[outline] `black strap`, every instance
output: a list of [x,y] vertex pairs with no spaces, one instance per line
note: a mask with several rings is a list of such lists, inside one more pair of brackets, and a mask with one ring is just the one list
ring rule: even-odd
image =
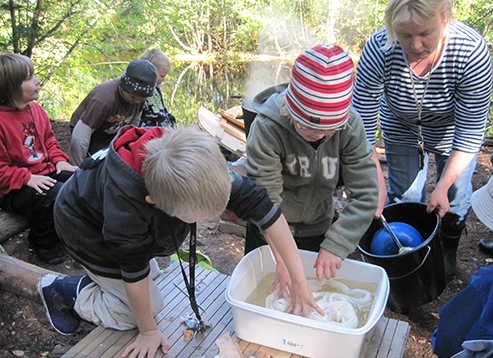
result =
[[191,307],[198,321],[198,331],[204,331],[206,326],[203,322],[199,312],[198,305],[196,301],[195,294],[195,274],[196,252],[196,236],[197,230],[196,223],[192,223],[190,233],[189,256],[189,273],[190,281],[188,280],[178,251],[179,249],[175,233],[172,235],[180,266],[190,302]]

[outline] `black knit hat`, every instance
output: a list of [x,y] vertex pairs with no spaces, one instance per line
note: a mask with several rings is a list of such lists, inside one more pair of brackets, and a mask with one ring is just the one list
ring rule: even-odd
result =
[[126,91],[134,95],[142,97],[150,97],[153,93],[156,86],[157,70],[153,64],[147,60],[133,60],[128,64],[121,77],[120,86]]

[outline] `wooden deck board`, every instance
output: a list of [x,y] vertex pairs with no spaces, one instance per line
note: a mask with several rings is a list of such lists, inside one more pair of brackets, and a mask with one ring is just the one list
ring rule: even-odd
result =
[[[257,352],[261,351],[275,358],[303,358],[302,356],[280,351],[237,339],[234,335],[234,327],[230,305],[226,302],[225,297],[229,277],[215,272],[196,268],[196,301],[205,311],[200,313],[204,321],[213,325],[204,333],[198,333],[190,340],[186,340],[182,337],[186,327],[182,322],[182,317],[193,314],[188,299],[185,294],[186,290],[179,264],[175,262],[163,272],[158,282],[158,286],[162,293],[165,301],[165,308],[155,317],[160,329],[165,333],[171,345],[170,352],[166,356],[159,351],[155,357],[190,358],[201,357],[212,358],[220,352],[215,342],[221,336],[229,332],[237,342],[245,357],[254,356]],[[365,339],[361,353],[359,358],[402,358],[409,334],[409,327],[408,323],[382,317]],[[128,331],[119,331],[97,327],[61,358],[120,358],[126,346],[134,340],[138,333],[136,329]],[[188,264],[183,265],[188,274]]]
[[394,338],[393,338],[388,357],[403,357],[408,337],[409,336],[410,326],[405,322],[398,322],[397,327],[394,333]]
[[389,352],[393,337],[393,333],[395,329],[397,326],[397,321],[395,320],[389,320],[387,324],[387,327],[384,335],[380,345],[379,346],[379,350],[377,356],[376,354],[376,358],[385,358],[388,356],[388,352]]

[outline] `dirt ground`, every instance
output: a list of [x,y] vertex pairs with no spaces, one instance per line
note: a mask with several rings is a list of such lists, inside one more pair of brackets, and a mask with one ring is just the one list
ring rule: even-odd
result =
[[[95,326],[84,322],[76,333],[66,336],[56,333],[49,324],[43,306],[6,292],[0,292],[0,357],[27,357],[31,358],[42,357],[59,357],[87,335]],[[405,358],[437,357],[432,353],[431,336],[438,323],[438,309],[466,286],[473,273],[481,267],[493,264],[493,259],[476,248],[478,240],[491,238],[491,233],[477,218],[473,211],[467,221],[467,235],[463,235],[458,252],[458,265],[456,273],[449,281],[445,290],[438,298],[427,304],[413,309],[405,315],[399,314],[386,309],[384,316],[407,322],[411,325],[410,334],[405,353]],[[243,238],[240,234],[228,233],[225,225],[220,225],[220,218],[211,221],[199,223],[198,244],[197,248],[211,258],[213,266],[221,273],[231,274],[235,266],[243,256]],[[63,264],[52,266],[41,263],[31,256],[24,240],[26,233],[21,233],[1,244],[9,255],[52,270],[68,274],[79,274],[83,271],[68,257]],[[486,184],[491,174],[491,166],[489,158],[493,148],[484,146],[478,158],[478,164],[473,179],[474,191]],[[68,151],[70,135],[67,122],[52,122],[53,128],[63,150]],[[159,259],[162,269],[169,263],[168,259]],[[354,259],[361,259],[360,255],[356,252],[349,256]]]

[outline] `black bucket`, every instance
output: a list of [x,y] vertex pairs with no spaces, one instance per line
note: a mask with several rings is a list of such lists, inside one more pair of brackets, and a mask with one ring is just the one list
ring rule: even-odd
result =
[[422,235],[424,242],[413,250],[400,254],[385,256],[375,255],[370,252],[371,241],[376,231],[382,227],[378,220],[374,220],[359,242],[358,248],[362,255],[363,261],[380,266],[385,269],[390,281],[390,293],[388,303],[388,307],[394,311],[406,313],[410,308],[425,304],[437,298],[443,291],[446,285],[446,278],[441,245],[438,232],[440,221],[438,214],[426,212],[426,205],[422,203],[406,202],[386,206],[382,212],[389,223],[395,221],[403,222],[412,226]]

